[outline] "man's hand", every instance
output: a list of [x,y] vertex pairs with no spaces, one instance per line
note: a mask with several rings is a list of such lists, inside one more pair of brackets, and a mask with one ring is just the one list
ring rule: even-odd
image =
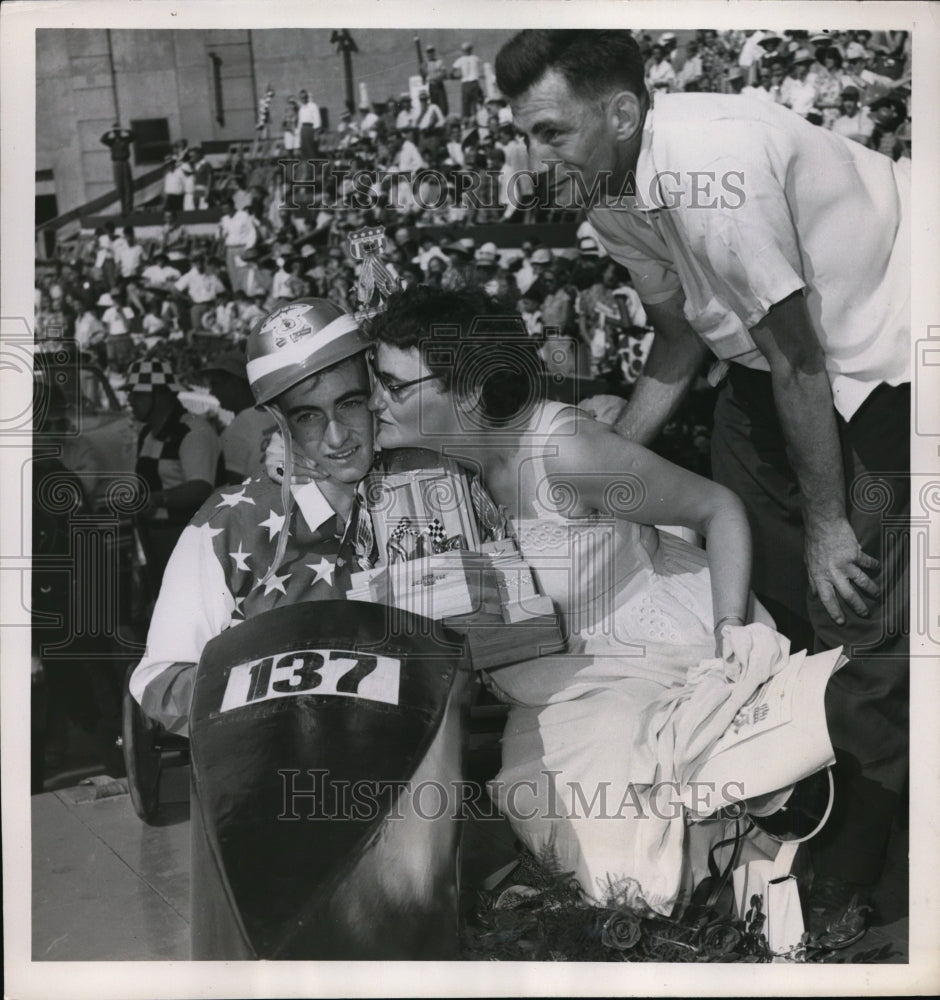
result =
[[611,425],[616,423],[628,405],[627,400],[617,396],[602,394],[585,399],[579,404],[579,408],[587,413],[600,423]]
[[848,521],[844,519],[806,525],[805,557],[811,592],[819,597],[827,612],[837,625],[844,625],[845,619],[839,598],[858,615],[868,618],[869,612],[858,591],[862,591],[872,597],[877,597],[880,591],[879,585],[869,577],[865,570],[878,571],[880,562],[863,551]]

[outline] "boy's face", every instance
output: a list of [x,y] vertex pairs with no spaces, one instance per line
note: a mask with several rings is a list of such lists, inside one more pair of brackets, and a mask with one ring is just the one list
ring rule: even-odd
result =
[[371,389],[367,365],[363,355],[358,355],[325,372],[313,375],[287,390],[276,403],[286,418],[293,438],[308,458],[315,462],[323,474],[336,482],[351,485],[358,483],[371,468],[374,458],[373,414],[366,408]]

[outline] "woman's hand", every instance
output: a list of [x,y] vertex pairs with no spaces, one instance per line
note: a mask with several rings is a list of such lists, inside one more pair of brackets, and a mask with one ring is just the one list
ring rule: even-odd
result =
[[[310,458],[295,446],[292,449],[292,466],[291,485],[301,486],[313,481],[319,481],[328,478]],[[275,483],[279,484],[283,483],[285,458],[284,440],[279,431],[275,431],[265,451],[264,458],[265,469],[268,475]]]

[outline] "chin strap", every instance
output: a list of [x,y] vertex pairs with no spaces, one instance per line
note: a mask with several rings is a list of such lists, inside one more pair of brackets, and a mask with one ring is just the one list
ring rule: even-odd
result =
[[291,481],[293,477],[293,446],[290,430],[286,419],[276,406],[265,405],[265,409],[274,419],[282,436],[284,443],[284,457],[283,476],[281,484],[281,497],[285,520],[284,526],[278,537],[277,545],[272,563],[260,581],[259,586],[265,584],[278,568],[284,557],[286,548],[293,503],[293,497],[291,491]]

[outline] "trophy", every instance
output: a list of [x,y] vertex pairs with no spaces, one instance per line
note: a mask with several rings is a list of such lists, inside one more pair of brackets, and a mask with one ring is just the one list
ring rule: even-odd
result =
[[378,551],[376,566],[353,575],[347,599],[386,604],[438,622],[467,637],[473,669],[489,669],[529,659],[565,647],[559,619],[551,598],[541,593],[531,567],[523,560],[508,519],[473,478],[453,460],[423,449],[399,449],[391,454],[384,471],[371,473],[365,484],[366,505]]

